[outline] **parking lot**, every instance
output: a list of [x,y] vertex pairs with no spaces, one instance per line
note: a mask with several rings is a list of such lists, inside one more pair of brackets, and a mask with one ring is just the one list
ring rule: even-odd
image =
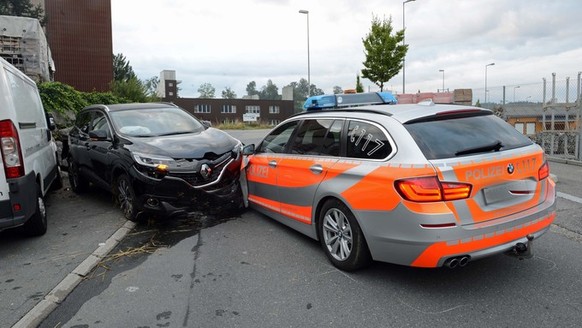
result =
[[[213,208],[194,213],[186,219],[170,222],[151,222],[137,226],[79,285],[42,323],[41,327],[138,327],[149,326],[254,327],[357,326],[374,327],[397,326],[549,326],[576,327],[582,318],[582,284],[579,273],[582,269],[582,224],[579,217],[582,194],[580,167],[552,162],[552,170],[558,177],[558,215],[550,231],[534,244],[534,259],[522,261],[502,255],[474,262],[461,269],[422,270],[380,263],[355,273],[344,273],[331,266],[316,242],[251,210],[241,214],[225,213]],[[64,278],[125,223],[119,210],[113,206],[109,195],[95,189],[79,197],[66,188],[49,197],[49,232],[41,238],[26,239],[10,231],[0,232],[0,319],[10,327],[41,300]],[[257,142],[266,131],[230,132],[247,143]]]

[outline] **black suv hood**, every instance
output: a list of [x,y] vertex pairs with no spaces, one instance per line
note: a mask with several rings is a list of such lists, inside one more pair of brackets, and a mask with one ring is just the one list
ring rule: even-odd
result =
[[213,153],[217,155],[221,155],[227,152],[232,151],[239,141],[219,129],[209,128],[199,133],[195,133],[152,137],[130,137],[126,138],[133,144],[126,146],[129,150],[146,154],[161,155],[177,159],[201,159]]

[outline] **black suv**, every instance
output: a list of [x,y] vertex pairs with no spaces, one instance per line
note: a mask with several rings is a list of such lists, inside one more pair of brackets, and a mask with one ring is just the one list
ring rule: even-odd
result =
[[72,190],[78,193],[84,191],[90,182],[111,192],[127,219],[135,221],[142,218],[144,213],[155,214],[159,216],[173,216],[186,213],[195,208],[203,201],[219,200],[221,204],[239,204],[242,200],[239,183],[242,143],[221,130],[209,127],[184,110],[172,104],[154,103],[94,105],[82,109],[77,115],[75,125],[70,131],[68,145],[68,172]]

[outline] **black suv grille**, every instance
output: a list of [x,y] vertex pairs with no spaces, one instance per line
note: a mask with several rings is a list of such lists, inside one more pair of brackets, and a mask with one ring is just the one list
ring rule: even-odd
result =
[[[217,180],[223,170],[229,162],[232,156],[232,152],[229,152],[212,161],[207,161],[203,160],[199,162],[198,171],[196,172],[181,173],[177,172],[170,172],[168,175],[173,177],[182,179],[192,186],[196,187],[203,185],[208,184]],[[199,172],[200,168],[203,164],[207,164],[210,168],[212,170],[210,175],[208,178],[204,178]]]

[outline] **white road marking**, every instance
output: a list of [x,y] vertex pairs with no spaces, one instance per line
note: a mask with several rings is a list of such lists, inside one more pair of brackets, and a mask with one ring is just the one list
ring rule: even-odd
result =
[[557,192],[557,196],[571,201],[576,202],[580,204],[582,204],[582,198],[577,197],[572,195],[561,192]]

